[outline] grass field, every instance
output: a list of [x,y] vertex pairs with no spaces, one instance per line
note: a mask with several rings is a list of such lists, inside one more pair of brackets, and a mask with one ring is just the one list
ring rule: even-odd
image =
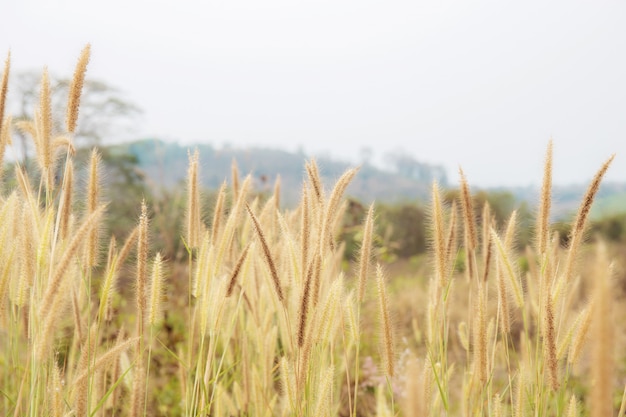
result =
[[7,58],[0,91],[0,154],[9,145],[13,127],[27,133],[35,144],[38,173],[32,176],[16,165],[17,188],[0,197],[0,416],[137,416],[144,415],[225,416],[599,416],[624,415],[623,385],[625,377],[623,284],[614,279],[624,266],[611,260],[614,250],[601,243],[584,245],[588,215],[601,180],[612,161],[610,157],[594,177],[574,219],[568,247],[564,248],[550,226],[552,145],[548,149],[532,247],[517,247],[515,212],[502,231],[495,227],[488,204],[484,207],[478,224],[468,183],[462,171],[460,197],[452,206],[444,206],[439,186],[433,183],[430,207],[430,256],[414,264],[381,265],[377,260],[374,205],[363,220],[358,257],[347,270],[342,265],[342,242],[335,239],[346,206],[342,194],[358,170],[347,170],[330,191],[323,188],[315,161],[305,162],[307,176],[298,208],[280,211],[280,186],[266,201],[254,196],[250,177],[241,178],[234,168],[229,183],[221,188],[212,211],[201,205],[197,152],[189,155],[185,230],[179,231],[188,253],[184,263],[173,262],[150,250],[151,210],[138,198],[136,227],[123,236],[109,237],[102,226],[108,210],[102,196],[102,173],[97,149],[91,153],[86,188],[76,186],[72,141],[78,115],[81,89],[90,53],[88,46],[80,56],[69,97],[63,133],[53,129],[49,81],[43,73],[39,105],[31,121],[14,122],[3,114],[10,66]]

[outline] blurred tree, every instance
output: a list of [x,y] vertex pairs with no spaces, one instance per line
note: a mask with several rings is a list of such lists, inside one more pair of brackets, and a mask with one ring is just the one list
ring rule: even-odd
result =
[[385,159],[395,173],[404,177],[427,183],[431,183],[436,180],[442,186],[447,185],[447,175],[444,168],[438,165],[432,165],[420,162],[411,156],[407,151],[399,149],[395,151],[389,152],[385,155]]
[[427,216],[423,206],[416,204],[405,203],[389,206],[383,205],[377,206],[377,227],[378,235],[387,237],[387,251],[401,258],[408,258],[425,252],[427,248],[426,229],[426,220]]
[[[77,128],[74,138],[74,146],[79,147],[93,147],[107,141],[114,141],[132,130],[137,117],[141,112],[140,108],[126,98],[120,90],[101,80],[86,79],[84,84]],[[8,107],[15,120],[31,119],[39,100],[41,73],[34,71],[27,71],[16,74],[11,80]],[[66,78],[51,76],[52,102],[54,129],[59,133],[63,133],[66,107],[69,88],[71,80]],[[15,136],[19,139],[21,156],[25,160],[28,156],[30,146],[26,136],[18,131]]]

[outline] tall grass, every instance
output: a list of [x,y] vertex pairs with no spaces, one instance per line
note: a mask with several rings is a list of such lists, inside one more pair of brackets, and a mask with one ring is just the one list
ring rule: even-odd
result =
[[[307,162],[300,206],[288,211],[280,211],[280,182],[267,200],[253,194],[251,177],[242,178],[233,162],[230,187],[222,185],[211,216],[200,207],[199,154],[190,154],[186,226],[180,231],[188,250],[186,277],[174,274],[166,259],[150,252],[150,207],[138,201],[137,227],[123,237],[121,250],[112,236],[107,245],[102,224],[107,208],[101,201],[100,161],[97,151],[92,151],[87,189],[75,188],[72,140],[79,114],[80,95],[91,50],[87,45],[79,58],[68,100],[65,132],[55,132],[50,117],[50,87],[44,70],[39,104],[32,121],[21,121],[14,126],[33,137],[39,172],[30,175],[17,163],[15,173],[18,187],[0,197],[0,414],[10,416],[199,415],[298,416],[442,416],[607,416],[626,406],[615,388],[619,341],[612,276],[614,269],[602,244],[594,255],[582,254],[589,210],[612,157],[602,166],[585,194],[566,249],[559,246],[559,237],[550,228],[552,143],[548,147],[533,248],[515,247],[516,213],[500,231],[488,206],[475,208],[463,170],[459,202],[445,206],[438,184],[433,184],[431,209],[432,267],[424,284],[415,279],[405,291],[395,288],[407,281],[387,274],[384,267],[376,263],[375,209],[372,204],[363,220],[362,246],[353,272],[342,267],[343,245],[335,239],[346,207],[342,196],[357,170],[347,170],[331,190],[325,190],[315,161]],[[10,63],[7,57],[0,89],[0,154],[9,143],[13,122],[4,113]],[[162,296],[187,285],[183,312],[171,307]],[[183,319],[178,342],[168,338],[162,320]],[[134,273],[133,283],[120,284],[120,275]],[[596,268],[582,269],[579,260],[584,255]],[[76,210],[76,200],[84,200],[84,211]]]

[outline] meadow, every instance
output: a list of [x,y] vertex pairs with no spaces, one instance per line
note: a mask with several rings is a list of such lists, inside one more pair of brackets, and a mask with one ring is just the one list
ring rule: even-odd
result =
[[376,209],[370,206],[358,232],[359,251],[348,268],[343,262],[344,243],[337,239],[346,204],[343,194],[358,170],[348,169],[329,190],[323,186],[316,161],[303,162],[306,175],[298,207],[281,210],[279,182],[267,199],[254,194],[250,175],[242,178],[235,167],[219,191],[214,207],[202,207],[198,152],[190,151],[184,229],[178,232],[187,251],[184,262],[167,259],[151,250],[151,208],[137,196],[136,226],[121,236],[109,236],[103,226],[108,207],[102,197],[103,175],[98,149],[91,151],[85,188],[75,178],[73,137],[79,115],[81,91],[91,50],[86,46],[78,61],[67,103],[66,119],[60,132],[53,124],[48,74],[43,71],[39,103],[31,121],[14,121],[4,113],[11,61],[6,59],[0,89],[0,159],[10,144],[13,128],[30,135],[36,151],[37,174],[29,174],[15,163],[16,187],[0,196],[0,415],[9,416],[434,416],[623,416],[626,409],[623,390],[625,364],[622,292],[614,277],[622,266],[612,260],[613,249],[600,241],[586,244],[589,212],[601,182],[614,157],[608,158],[595,175],[574,218],[566,248],[549,221],[552,197],[552,143],[548,145],[532,245],[521,248],[516,243],[517,223],[514,211],[503,228],[495,224],[488,204],[476,208],[466,176],[461,171],[458,201],[445,205],[439,185],[433,183],[430,204],[429,260],[398,270],[378,259],[375,231]]

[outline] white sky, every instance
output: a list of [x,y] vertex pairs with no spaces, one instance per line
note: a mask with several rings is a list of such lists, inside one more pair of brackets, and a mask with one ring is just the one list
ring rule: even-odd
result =
[[119,87],[145,111],[135,135],[240,146],[255,144],[318,153],[326,151],[338,157],[358,161],[360,148],[369,147],[378,155],[400,147],[421,161],[444,164],[453,180],[461,163],[472,185],[526,185],[540,182],[543,153],[550,136],[555,140],[555,183],[586,182],[614,151],[618,155],[606,178],[626,182],[626,1],[514,1],[421,0],[394,1],[290,0],[154,1],[125,0],[91,1],[0,0],[0,56],[11,47],[13,70],[49,67],[52,72],[70,76],[79,53],[86,42],[92,43],[92,58],[87,75]]

